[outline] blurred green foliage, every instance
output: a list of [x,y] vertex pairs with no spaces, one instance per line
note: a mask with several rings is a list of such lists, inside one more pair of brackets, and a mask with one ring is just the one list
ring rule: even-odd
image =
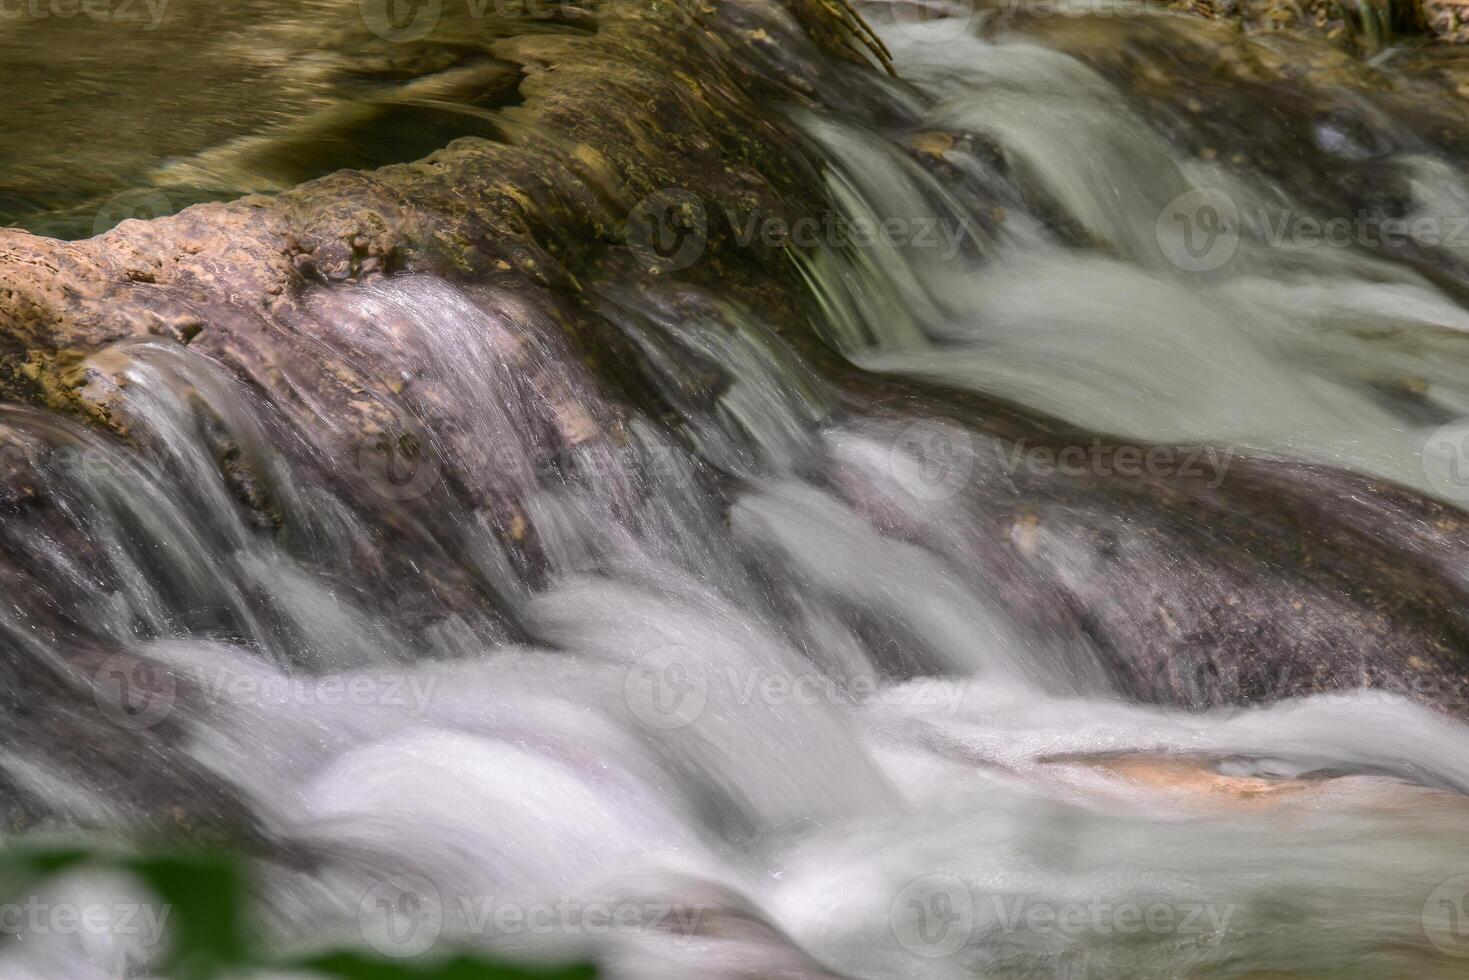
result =
[[584,965],[551,970],[534,970],[467,956],[406,961],[383,960],[354,952],[337,952],[301,961],[285,962],[261,954],[248,939],[241,916],[243,888],[237,861],[223,855],[159,855],[115,856],[76,849],[44,851],[0,850],[0,902],[63,871],[79,866],[112,868],[133,873],[171,909],[168,955],[159,972],[173,980],[209,980],[246,974],[253,969],[295,971],[316,976],[354,980],[594,980],[595,968]]

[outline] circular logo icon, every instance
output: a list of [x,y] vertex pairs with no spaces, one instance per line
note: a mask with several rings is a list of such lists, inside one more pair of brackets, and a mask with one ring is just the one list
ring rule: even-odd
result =
[[390,42],[408,42],[420,40],[428,36],[437,25],[442,13],[442,0],[359,0],[359,10],[363,23],[376,35]]
[[708,243],[708,217],[702,201],[697,195],[682,189],[665,189],[654,193],[637,204],[629,215],[625,231],[626,242],[647,269],[660,273],[678,271],[692,266],[702,255]]
[[1469,874],[1462,874],[1447,880],[1434,889],[1425,903],[1422,913],[1423,926],[1430,941],[1439,950],[1452,956],[1469,957]]
[[931,874],[911,882],[900,891],[891,906],[890,923],[894,935],[905,949],[921,957],[938,958],[953,955],[969,940],[975,928],[974,902],[971,892],[956,876],[949,874]]
[[907,493],[921,500],[934,501],[949,499],[959,493],[970,481],[975,463],[975,450],[971,434],[957,425],[933,420],[926,420],[911,425],[902,432],[892,447],[889,458],[890,470],[894,478]]
[[382,881],[370,890],[360,904],[358,916],[362,936],[373,949],[389,957],[406,958],[422,955],[435,945],[443,928],[444,912],[440,893],[435,883],[423,875],[403,874]]
[[440,478],[439,465],[426,433],[416,427],[386,430],[359,446],[356,456],[356,471],[374,493],[385,499],[400,502],[420,498],[431,491]]
[[176,701],[176,681],[171,673],[155,662],[129,653],[120,653],[107,658],[95,674],[94,697],[103,714],[114,724],[129,730],[142,730],[158,724],[171,714]]
[[1421,461],[1424,474],[1430,487],[1441,496],[1459,502],[1469,501],[1469,418],[1462,418],[1439,427],[1425,441],[1421,454]]
[[100,235],[124,221],[132,219],[149,220],[174,213],[172,202],[162,192],[155,189],[139,188],[121,193],[110,198],[99,210],[94,220],[93,235]]
[[1239,207],[1228,194],[1216,188],[1197,188],[1176,196],[1165,206],[1156,223],[1156,238],[1165,257],[1178,268],[1192,272],[1206,272],[1220,269],[1232,259],[1241,242]]
[[942,43],[952,41],[969,31],[977,6],[974,0],[899,0],[890,7],[894,28],[910,40],[921,43]]
[[708,702],[708,682],[705,666],[688,651],[681,647],[671,646],[658,649],[641,657],[630,666],[624,678],[624,696],[630,711],[643,724],[659,730],[671,730],[687,726],[699,718]]

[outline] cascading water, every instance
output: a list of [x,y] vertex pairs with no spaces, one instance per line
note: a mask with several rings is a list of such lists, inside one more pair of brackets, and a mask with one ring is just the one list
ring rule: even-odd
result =
[[[12,816],[40,813],[32,832],[128,832],[145,823],[150,779],[181,787],[192,808],[180,821],[252,840],[253,923],[273,948],[296,953],[354,945],[405,959],[473,947],[531,961],[593,958],[616,977],[1459,976],[1468,854],[1469,728],[1368,671],[1301,698],[1284,682],[1237,709],[1185,657],[1168,668],[1187,697],[1139,696],[1126,620],[1143,607],[1168,632],[1170,591],[1214,586],[1296,601],[1270,559],[1203,560],[1206,532],[1158,531],[1153,498],[1043,487],[1011,438],[922,409],[936,382],[1014,403],[1055,425],[1168,447],[1197,446],[1199,523],[1259,520],[1210,495],[1229,477],[1273,461],[1308,484],[1324,465],[1445,495],[1445,464],[1429,435],[1469,408],[1462,297],[1401,256],[1269,241],[1268,222],[1311,209],[1264,175],[1180,152],[1143,102],[1055,43],[873,11],[904,81],[884,84],[885,119],[790,110],[823,159],[844,228],[895,219],[933,244],[816,247],[799,255],[824,339],[860,368],[919,393],[906,411],[876,403],[816,370],[759,314],[690,287],[586,283],[597,308],[620,331],[662,407],[630,403],[561,341],[555,312],[497,288],[413,274],[318,288],[300,337],[369,381],[360,396],[395,421],[380,433],[391,467],[352,452],[298,364],[277,365],[296,401],[283,406],[194,349],[160,338],[111,348],[101,397],[130,444],[35,409],[0,409],[8,475],[58,502],[39,516],[8,500],[0,547],[35,571],[0,608],[17,699],[51,697],[80,744],[137,736],[150,754],[73,752],[10,718],[1,760]],[[0,946],[0,977],[150,976],[161,952],[145,931],[37,935]],[[1341,497],[1397,523],[1399,553],[1364,530],[1346,544],[1466,581],[1417,510],[1348,485]],[[1469,185],[1422,145],[1386,161],[1407,183],[1406,213],[1448,219]],[[1377,628],[1325,579],[1311,581],[1323,618],[1291,627],[1328,646]],[[1224,263],[1187,242],[1195,195],[1224,195],[1236,211]],[[132,895],[127,878],[82,872],[54,883],[56,895]]]

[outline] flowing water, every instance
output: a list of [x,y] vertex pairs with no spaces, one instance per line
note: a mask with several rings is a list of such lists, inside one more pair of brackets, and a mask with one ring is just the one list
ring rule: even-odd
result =
[[[1139,697],[1087,625],[1134,586],[1087,542],[1107,529],[1110,552],[1156,557],[1157,594],[1209,571],[1133,525],[1126,502],[1062,501],[1074,527],[1023,516],[1031,499],[1012,444],[973,424],[867,408],[809,365],[757,314],[691,291],[588,284],[667,403],[663,413],[631,404],[574,357],[544,309],[496,288],[410,275],[323,289],[302,334],[367,377],[401,423],[397,469],[341,456],[327,415],[308,428],[204,355],[166,340],[136,340],[114,351],[112,404],[133,445],[29,408],[0,408],[7,464],[58,502],[41,515],[8,507],[0,548],[45,573],[0,606],[16,689],[48,697],[89,667],[92,680],[50,734],[8,719],[3,766],[11,814],[35,813],[32,834],[127,833],[145,824],[150,785],[181,787],[199,822],[233,822],[253,843],[252,923],[272,946],[292,953],[354,945],[399,958],[473,947],[527,960],[593,957],[614,977],[1461,976],[1469,866],[1469,728],[1439,708],[1349,679],[1334,691],[1249,705]],[[882,117],[782,108],[822,154],[844,233],[893,218],[908,240],[820,241],[799,258],[825,341],[866,372],[991,395],[1117,443],[1195,447],[1211,484],[1237,464],[1336,467],[1455,502],[1469,377],[1457,242],[1398,252],[1275,234],[1322,204],[1260,168],[1181,150],[1162,110],[1043,31],[998,31],[910,10],[871,11],[905,81],[884,84]],[[1395,187],[1401,217],[1452,224],[1469,198],[1459,162],[1404,120],[1353,96],[1358,128],[1296,133]],[[0,946],[0,977],[148,976],[161,951],[146,932],[40,932]],[[52,903],[131,895],[135,884],[89,871],[55,883]],[[102,760],[107,733],[166,733],[153,757]]]

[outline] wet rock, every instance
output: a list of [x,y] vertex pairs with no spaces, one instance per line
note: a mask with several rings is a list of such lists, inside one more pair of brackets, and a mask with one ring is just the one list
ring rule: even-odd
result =
[[[0,231],[0,391],[7,399],[83,418],[121,452],[140,436],[118,407],[127,343],[164,337],[223,367],[279,421],[272,447],[366,517],[377,539],[341,564],[356,574],[404,583],[395,621],[433,624],[497,602],[479,573],[451,552],[450,504],[486,516],[521,580],[538,583],[546,562],[524,512],[526,486],[456,414],[457,392],[413,360],[405,311],[353,309],[351,299],[391,274],[424,274],[460,290],[485,325],[475,355],[502,361],[518,400],[546,407],[524,425],[532,467],[555,465],[582,447],[612,448],[622,438],[619,403],[662,418],[668,407],[630,343],[589,296],[613,281],[667,303],[670,317],[720,314],[711,294],[762,312],[785,343],[852,406],[878,414],[953,417],[998,440],[1092,438],[1007,402],[864,372],[842,359],[811,330],[810,304],[783,250],[736,247],[728,213],[813,214],[824,208],[819,169],[794,132],[760,108],[754,96],[831,97],[822,86],[860,68],[815,67],[781,78],[786,59],[768,47],[799,24],[850,56],[861,31],[828,5],[790,0],[782,7],[734,3],[717,20],[686,4],[683,24],[620,4],[597,31],[493,35],[494,57],[516,67],[521,104],[504,113],[508,140],[460,140],[421,161],[365,172],[343,171],[277,195],[201,206],[71,243]],[[1093,648],[1130,698],[1202,709],[1368,685],[1389,688],[1458,715],[1469,711],[1463,515],[1396,487],[1322,468],[1236,460],[1232,480],[1009,474],[1008,489],[976,502],[968,568],[985,570],[1004,610],[1036,632]],[[1192,137],[1258,161],[1263,149],[1220,141],[1283,86],[1295,39],[1247,40],[1202,20],[1186,32],[1207,71],[1164,86],[1179,58],[1146,24],[1113,46],[1121,27],[1047,27],[1047,35],[1189,120],[1211,72],[1238,84],[1216,123]],[[82,613],[121,589],[90,537],[56,505],[54,487],[28,463],[6,472],[0,504],[21,517],[0,567],[9,596],[48,597],[12,635],[40,628],[50,642],[99,642]],[[701,257],[660,294],[673,272],[629,248],[627,221],[638,202],[671,187],[692,193],[710,221]],[[290,539],[299,531],[237,429],[207,403],[198,414],[222,478],[257,533]],[[1274,116],[1283,130],[1326,103],[1341,108],[1330,134],[1276,168],[1304,186],[1330,157],[1369,166],[1386,148],[1361,140],[1360,118],[1320,85]],[[442,463],[443,484],[409,502],[376,495],[364,473],[396,461]],[[987,147],[957,134],[920,132],[909,141],[913,157],[954,186],[966,185],[953,151],[984,158]],[[1381,74],[1338,51],[1325,50],[1322,72],[1407,100]],[[868,74],[849,97],[876,112],[895,111]],[[369,325],[387,338],[381,351],[353,357],[351,332]],[[59,541],[69,562],[49,564],[14,541]],[[237,623],[207,607],[183,626],[227,632]],[[884,532],[924,542],[925,529],[889,522]]]

